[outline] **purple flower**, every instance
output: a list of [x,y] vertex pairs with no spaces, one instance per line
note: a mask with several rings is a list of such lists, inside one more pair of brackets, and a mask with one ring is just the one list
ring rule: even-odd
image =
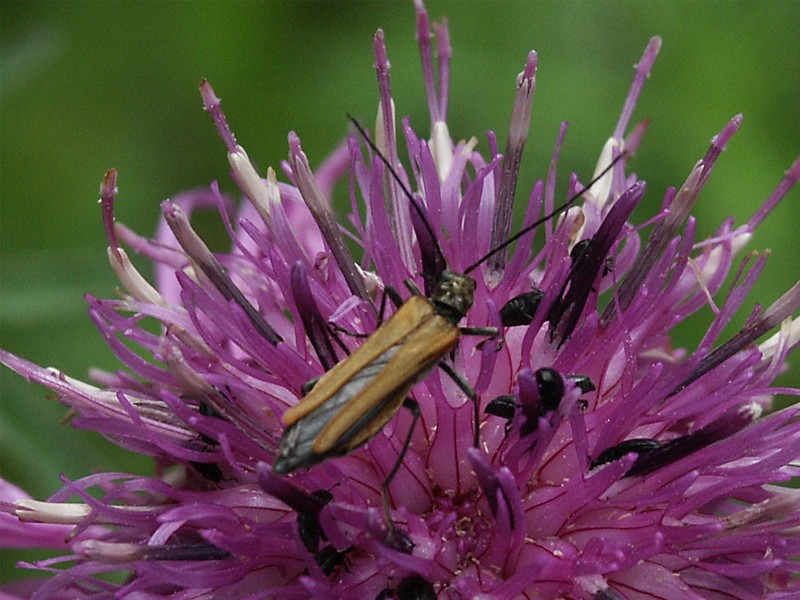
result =
[[[164,202],[161,226],[152,240],[113,222],[117,172],[109,171],[100,190],[111,264],[124,289],[118,299],[87,298],[91,317],[126,370],[94,374],[94,386],[2,351],[0,360],[14,371],[55,391],[76,414],[74,426],[98,431],[124,447],[155,458],[157,477],[102,472],[71,482],[44,503],[5,483],[1,531],[5,545],[37,545],[69,552],[33,565],[52,577],[9,591],[41,598],[82,596],[296,598],[789,598],[800,592],[795,560],[800,554],[800,492],[778,485],[800,475],[800,411],[796,406],[769,413],[773,395],[799,392],[770,385],[799,340],[800,282],[765,310],[755,309],[740,332],[725,340],[722,330],[742,304],[765,264],[766,252],[733,263],[755,229],[800,177],[799,159],[756,213],[738,229],[727,219],[710,239],[696,240],[692,207],[742,117],[730,120],[679,188],[668,190],[659,213],[642,225],[628,221],[646,186],[624,168],[643,138],[645,126],[628,127],[634,105],[661,45],[655,37],[646,48],[616,129],[599,156],[597,176],[617,157],[617,163],[587,190],[573,175],[566,197],[580,193],[582,201],[479,263],[510,236],[515,192],[527,194],[526,225],[556,208],[555,172],[567,125],[561,127],[547,177],[530,187],[516,177],[529,126],[537,58],[532,51],[521,73],[505,151],[490,132],[485,156],[476,151],[477,139],[453,142],[446,126],[450,48],[446,25],[438,25],[435,59],[427,13],[418,2],[418,36],[431,121],[429,140],[419,136],[405,118],[397,131],[382,31],[373,38],[380,96],[374,142],[397,176],[354,134],[313,173],[296,134],[289,133],[289,159],[282,166],[289,183],[279,183],[272,168],[263,180],[233,136],[210,84],[200,83],[203,100],[227,147],[233,178],[245,197],[239,209],[213,185]],[[366,445],[284,477],[272,472],[283,430],[281,416],[303,399],[304,385],[346,358],[380,325],[379,301],[388,287],[401,290],[409,277],[429,293],[435,277],[443,270],[475,270],[474,304],[461,325],[501,330],[494,340],[466,335],[442,360],[471,384],[481,407],[477,448],[473,404],[460,386],[436,368],[411,390],[421,413],[407,452],[387,490],[393,537],[384,518],[381,488],[404,446],[414,416],[401,409]],[[233,240],[230,253],[212,253],[190,226],[192,211],[216,207]],[[696,349],[672,348],[670,329],[709,305],[716,317]],[[328,198],[339,180],[346,180],[352,207],[345,227],[335,220]],[[131,264],[122,244],[154,261],[156,286],[149,284]],[[732,268],[736,274],[730,291],[719,292]]]

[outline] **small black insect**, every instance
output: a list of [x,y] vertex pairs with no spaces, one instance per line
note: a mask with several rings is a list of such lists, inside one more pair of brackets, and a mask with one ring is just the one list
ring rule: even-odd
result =
[[[325,544],[320,548],[320,543],[327,542],[327,538],[322,529],[318,519],[319,511],[312,511],[308,512],[299,512],[297,519],[299,533],[302,543],[313,556],[325,575],[329,575],[339,566],[345,563],[347,554],[350,548],[340,551],[330,544]],[[320,501],[322,506],[332,501],[333,496],[329,490],[320,489],[312,493],[312,497]]]
[[[559,373],[553,369],[545,367],[535,371],[539,401],[536,417],[558,408],[565,391],[563,379]],[[506,394],[497,397],[488,403],[484,409],[484,413],[503,418],[510,422],[514,417],[518,404],[517,396],[513,394]],[[573,381],[583,394],[593,391],[597,388],[588,376],[577,375],[568,375],[567,379]]]
[[[312,554],[317,552],[320,542],[327,540],[325,535],[321,528],[318,517],[318,512],[312,513],[298,513],[297,521],[300,537],[304,545]],[[321,501],[323,505],[330,503],[334,496],[327,490],[321,489],[312,493],[313,497]]]
[[497,397],[488,403],[484,409],[484,413],[491,415],[500,417],[509,420],[513,419],[516,410],[517,398],[514,394],[506,394]]
[[574,244],[570,252],[570,259],[574,262],[580,258],[588,249],[591,243],[591,238],[580,240],[580,241]]
[[330,575],[338,566],[345,564],[349,548],[341,552],[335,549],[332,545],[328,544],[319,551],[314,554],[315,560],[323,572],[326,576]]
[[590,468],[593,469],[597,467],[620,459],[626,455],[632,452],[636,453],[640,458],[661,447],[662,443],[652,439],[644,438],[633,438],[619,443],[601,452],[591,463]]
[[580,375],[568,375],[566,379],[572,380],[582,393],[588,393],[597,389],[595,385],[589,377]]
[[544,296],[544,292],[534,287],[531,291],[523,293],[510,299],[500,310],[500,315],[503,326],[508,327],[528,325],[533,321],[536,311]]
[[[580,241],[575,244],[570,252],[570,256],[573,262],[575,262],[591,248],[592,241],[591,237]],[[614,260],[612,256],[607,256],[603,267],[602,276],[605,277],[613,268]]]
[[557,409],[564,395],[564,382],[561,375],[554,369],[545,367],[537,370],[535,374],[539,396],[539,400],[542,414],[552,411]]

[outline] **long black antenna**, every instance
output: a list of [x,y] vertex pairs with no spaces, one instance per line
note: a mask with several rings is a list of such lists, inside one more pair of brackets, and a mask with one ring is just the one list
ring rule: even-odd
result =
[[[489,258],[499,251],[505,248],[524,235],[553,217],[566,210],[581,196],[599,181],[603,177],[626,155],[626,151],[623,150],[596,176],[585,186],[577,192],[562,205],[543,217],[521,230],[499,245],[491,250],[476,262],[470,265],[464,270],[464,274],[468,274]],[[443,260],[443,254],[431,226],[422,210],[418,205],[414,196],[385,156],[370,138],[361,124],[348,113],[347,118],[354,124],[368,145],[377,155],[386,166],[394,179],[400,186],[409,199],[424,225]]]
[[368,145],[377,155],[387,168],[393,178],[399,185],[410,200],[412,206],[417,213],[421,221],[424,225],[431,239],[435,245],[441,259],[442,263],[445,263],[443,253],[438,243],[438,240],[426,216],[418,204],[413,194],[400,177],[393,166],[377,146],[368,135],[364,127],[352,116],[348,113],[346,113],[347,118],[352,122]]
[[555,216],[569,208],[577,199],[587,191],[613,168],[615,164],[625,156],[627,152],[623,151],[613,159],[610,164],[606,167],[584,187],[570,198],[562,205],[543,217],[518,232],[502,243],[491,250],[484,256],[474,263],[470,265],[464,270],[464,274],[468,274],[489,258],[499,251],[505,248],[518,239],[533,229],[546,222]]

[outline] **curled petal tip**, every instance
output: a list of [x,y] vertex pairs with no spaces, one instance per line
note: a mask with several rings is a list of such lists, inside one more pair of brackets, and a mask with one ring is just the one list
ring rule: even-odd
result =
[[290,150],[290,155],[294,156],[302,153],[301,141],[299,137],[294,130],[289,132],[287,137]]
[[534,50],[530,50],[527,59],[525,68],[522,74],[522,80],[528,80],[532,79],[535,74],[538,62],[538,53]]
[[105,196],[116,192],[117,172],[117,168],[110,168],[105,174],[101,186],[101,195]]
[[198,86],[204,103],[204,107],[207,111],[211,107],[220,104],[220,99],[216,95],[213,88],[210,83],[206,78],[202,78]]
[[102,211],[103,224],[111,251],[118,255],[119,244],[117,240],[115,228],[114,203],[115,197],[117,190],[117,170],[113,168],[106,172],[100,187],[100,200]]

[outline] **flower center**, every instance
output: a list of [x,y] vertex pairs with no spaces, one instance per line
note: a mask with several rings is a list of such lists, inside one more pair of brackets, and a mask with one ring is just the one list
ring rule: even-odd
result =
[[451,491],[445,491],[440,488],[434,489],[433,506],[426,518],[434,539],[441,539],[442,549],[440,556],[447,567],[456,572],[474,564],[476,557],[481,554],[492,534],[493,520],[491,513],[487,512],[483,502],[479,502],[479,488],[477,487],[466,494],[454,496]]

